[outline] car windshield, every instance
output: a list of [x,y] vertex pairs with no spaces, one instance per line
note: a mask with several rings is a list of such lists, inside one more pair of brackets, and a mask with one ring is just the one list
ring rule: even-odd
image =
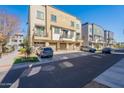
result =
[[52,51],[52,49],[50,48],[44,48],[44,51]]

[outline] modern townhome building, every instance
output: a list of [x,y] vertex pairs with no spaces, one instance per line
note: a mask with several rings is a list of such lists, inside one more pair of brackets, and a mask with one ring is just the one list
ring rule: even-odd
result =
[[100,26],[93,23],[94,24],[88,23],[84,23],[86,24],[82,24],[82,34],[84,42],[83,43],[84,46],[89,46],[94,48],[101,49],[103,48],[105,44],[104,37],[104,29]]
[[107,47],[113,47],[114,41],[114,33],[110,31],[106,30],[104,32],[105,45]]
[[81,24],[80,20],[76,17],[62,11],[55,8],[56,7],[45,5],[33,5],[29,7],[29,23],[28,21],[29,27],[29,31],[28,36],[29,34],[29,40],[30,46],[35,47],[44,47],[48,46],[52,47],[55,51],[62,50],[76,50],[80,49],[80,47],[82,43],[82,37]]
[[7,45],[12,46],[14,46],[16,48],[20,48],[20,44],[23,43],[24,37],[25,36],[21,33],[18,33],[14,34],[14,35],[10,37],[9,42],[8,41]]

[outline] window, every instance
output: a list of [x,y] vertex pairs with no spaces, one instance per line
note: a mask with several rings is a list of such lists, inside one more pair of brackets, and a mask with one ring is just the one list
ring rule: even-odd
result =
[[17,42],[17,40],[13,40],[13,42]]
[[36,26],[35,36],[43,36],[41,37],[45,36],[45,32],[44,27],[40,26]]
[[76,24],[76,28],[79,29],[79,24]]
[[60,34],[60,28],[55,27],[54,30],[55,35],[56,34]]
[[68,38],[68,30],[63,30],[63,38]]
[[37,11],[37,19],[45,20],[44,19],[44,13],[40,11]]
[[71,26],[74,27],[74,23],[75,22],[71,21]]
[[23,40],[19,40],[20,44],[22,41]]
[[57,20],[57,19],[56,15],[51,15],[51,20],[52,22],[56,22]]
[[70,31],[70,39],[72,39],[74,35],[74,32],[72,31]]
[[79,40],[80,38],[80,33],[76,33],[76,39]]
[[92,28],[90,28],[90,33],[92,33]]

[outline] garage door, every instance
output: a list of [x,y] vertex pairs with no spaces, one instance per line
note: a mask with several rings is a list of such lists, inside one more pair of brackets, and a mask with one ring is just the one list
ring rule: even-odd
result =
[[60,43],[60,50],[66,50],[66,43]]
[[45,47],[45,42],[34,42],[34,46],[37,47]]
[[76,45],[76,50],[79,50],[80,48],[80,44],[78,42]]
[[50,43],[49,45],[54,51],[58,50],[55,48],[57,48],[57,44],[55,43]]
[[69,44],[69,50],[73,50],[74,49],[73,44]]

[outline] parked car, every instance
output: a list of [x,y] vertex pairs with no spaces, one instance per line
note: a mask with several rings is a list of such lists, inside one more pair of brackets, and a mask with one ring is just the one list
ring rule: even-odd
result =
[[103,53],[111,54],[112,48],[103,48],[102,50],[102,54]]
[[41,48],[41,47],[36,50],[36,54],[41,57],[53,57],[53,49],[50,47],[43,47]]
[[88,46],[81,46],[80,50],[83,51],[95,53],[96,49]]

